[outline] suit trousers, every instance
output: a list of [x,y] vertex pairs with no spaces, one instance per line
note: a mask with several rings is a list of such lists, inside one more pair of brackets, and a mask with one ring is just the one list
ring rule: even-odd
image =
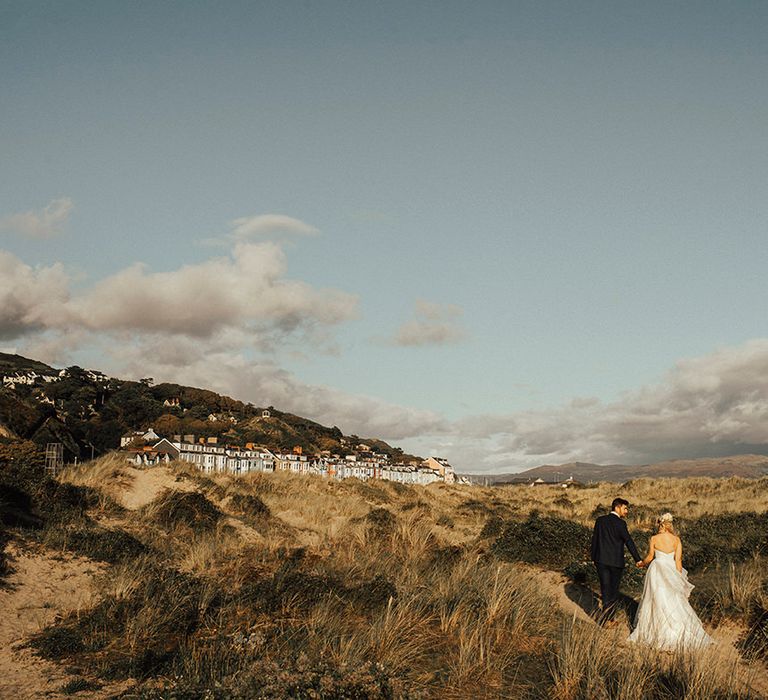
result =
[[602,610],[601,621],[604,622],[613,619],[616,611],[618,600],[620,582],[624,571],[623,567],[615,567],[595,562],[595,565],[600,583],[602,606]]

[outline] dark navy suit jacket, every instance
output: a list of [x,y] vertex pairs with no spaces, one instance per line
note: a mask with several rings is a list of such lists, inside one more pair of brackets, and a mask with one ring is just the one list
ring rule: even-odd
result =
[[625,544],[636,562],[642,559],[638,552],[637,548],[630,535],[625,520],[612,512],[598,518],[595,523],[591,545],[591,558],[594,563],[621,568],[625,567],[624,548]]

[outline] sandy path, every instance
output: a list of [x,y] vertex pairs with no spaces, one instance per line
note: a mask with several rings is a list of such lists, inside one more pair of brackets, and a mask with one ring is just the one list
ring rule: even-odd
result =
[[[739,638],[744,631],[741,627],[726,624],[713,629],[706,629],[718,644],[718,662],[728,667],[735,667],[741,682],[756,694],[754,698],[768,698],[768,670],[760,663],[749,664],[742,659],[736,647]],[[542,587],[552,595],[569,618],[574,618],[595,624],[593,618],[586,612],[594,610],[600,600],[584,586],[574,585],[562,574],[553,571],[535,570],[534,574]],[[624,639],[629,636],[630,629],[623,623],[614,629],[618,639]]]
[[[80,557],[53,555],[42,551],[28,552],[12,542],[6,547],[15,571],[6,580],[7,586],[0,590],[0,698],[30,699],[72,697],[60,693],[61,686],[77,677],[66,673],[63,667],[35,656],[31,650],[17,647],[32,635],[54,621],[56,616],[88,605],[93,596],[93,577],[103,569],[102,565]],[[88,698],[103,698],[116,691],[116,686],[111,686],[110,690],[87,691]]]
[[149,503],[157,497],[164,489],[168,488],[180,491],[189,491],[196,490],[195,484],[186,479],[176,480],[178,476],[165,466],[158,466],[146,469],[139,469],[132,467],[125,468],[124,472],[131,481],[130,485],[119,494],[119,499],[122,505],[131,510],[136,510]]

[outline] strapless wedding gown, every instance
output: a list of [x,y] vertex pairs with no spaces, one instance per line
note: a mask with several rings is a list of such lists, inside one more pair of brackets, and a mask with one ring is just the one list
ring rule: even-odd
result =
[[678,572],[675,563],[674,552],[666,553],[656,550],[654,559],[648,567],[641,598],[635,619],[635,628],[628,641],[643,643],[662,650],[686,650],[702,647],[714,642],[704,629],[701,622],[688,601],[690,593],[694,587],[688,580],[687,571]]

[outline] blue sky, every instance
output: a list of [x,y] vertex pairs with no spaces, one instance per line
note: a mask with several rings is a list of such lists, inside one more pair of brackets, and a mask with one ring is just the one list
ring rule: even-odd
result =
[[417,452],[443,454],[465,471],[499,471],[573,459],[626,462],[768,450],[768,322],[764,313],[768,166],[768,7],[765,3],[479,2],[45,2],[0,2],[0,345],[57,364],[85,364],[121,376],[150,376],[215,388],[260,405],[273,404],[358,434],[383,437]]

